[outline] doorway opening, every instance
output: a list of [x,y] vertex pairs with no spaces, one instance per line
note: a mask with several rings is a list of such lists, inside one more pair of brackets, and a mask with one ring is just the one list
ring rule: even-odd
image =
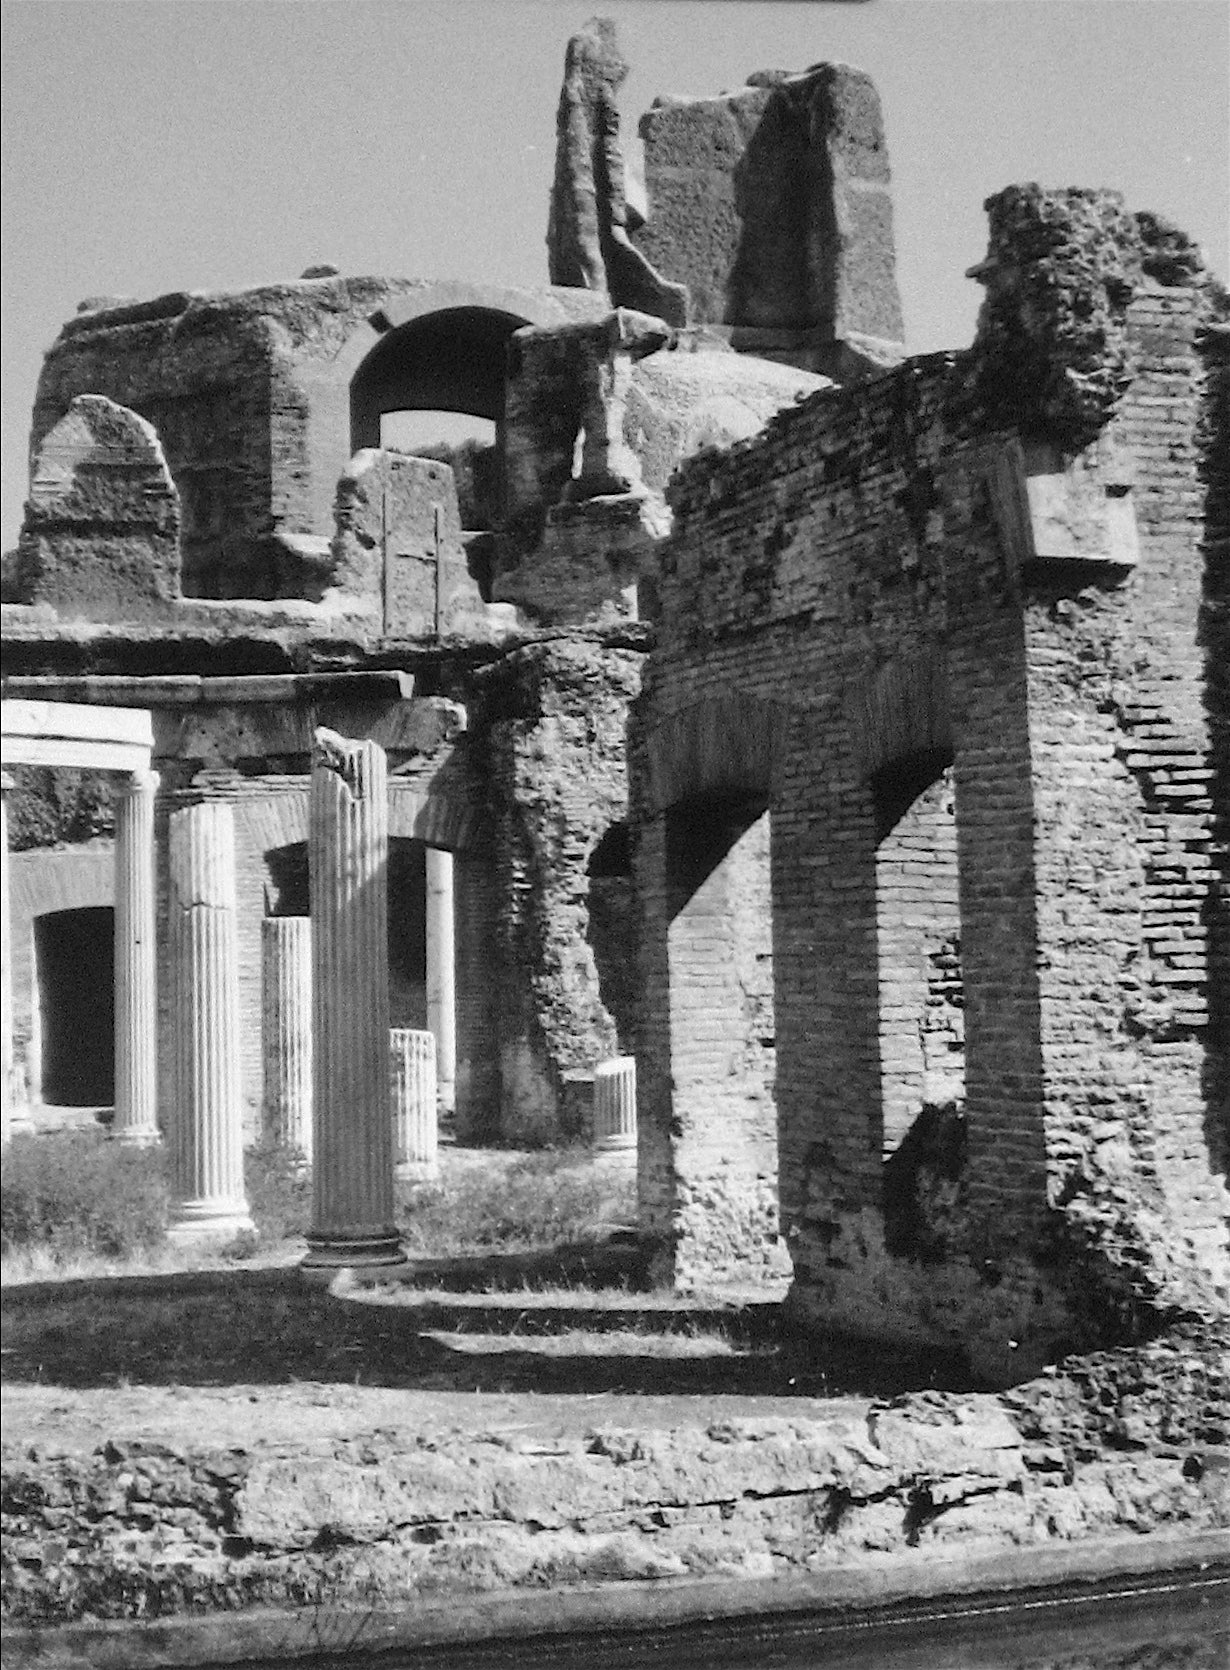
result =
[[41,1101],[50,1106],[83,1107],[113,1107],[115,1097],[114,908],[92,907],[43,914],[34,921],[34,941],[41,1050]]

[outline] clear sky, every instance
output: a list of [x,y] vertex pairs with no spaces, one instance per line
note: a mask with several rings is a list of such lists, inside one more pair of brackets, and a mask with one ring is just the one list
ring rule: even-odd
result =
[[614,17],[631,71],[624,93],[625,139],[656,93],[705,94],[739,86],[751,71],[844,59],[873,73],[883,100],[894,175],[899,272],[911,350],[968,344],[981,291],[962,274],[986,249],[982,199],[1010,182],[1116,186],[1134,207],[1165,212],[1197,238],[1223,278],[1230,266],[1230,0],[604,0],[15,0],[5,0],[4,23],[2,542],[14,542],[25,492],[28,421],[41,355],[84,296],[237,286],[296,277],[307,265],[328,262],[351,274],[425,275],[525,284],[546,282],[544,242],[558,91],[567,36],[594,13]]

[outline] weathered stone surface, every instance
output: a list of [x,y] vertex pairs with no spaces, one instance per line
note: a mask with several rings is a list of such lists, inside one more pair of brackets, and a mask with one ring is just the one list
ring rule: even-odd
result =
[[675,324],[684,324],[687,303],[685,287],[662,279],[628,237],[635,218],[627,202],[616,95],[629,70],[618,49],[612,21],[594,17],[569,41],[557,118],[557,149],[548,238],[549,267],[552,284],[605,291],[616,306],[639,309]]
[[1054,436],[1061,445],[1079,449],[1090,442],[1107,421],[1134,371],[1127,330],[1127,310],[1140,278],[1139,233],[1118,192],[1088,190],[1046,191],[1034,184],[1011,187],[986,201],[991,223],[988,257],[970,273],[987,287],[975,344],[975,362],[984,398],[1011,423]]
[[[1179,1340],[1141,1352],[1078,1361],[1005,1397],[917,1394],[873,1407],[865,1418],[746,1417],[653,1430],[600,1429],[583,1436],[444,1432],[401,1438],[386,1430],[331,1441],[269,1442],[244,1450],[181,1449],[124,1440],[87,1455],[6,1452],[4,1459],[3,1603],[9,1625],[53,1625],[81,1618],[134,1618],[270,1604],[396,1602],[489,1589],[731,1575],[768,1577],[838,1566],[880,1554],[958,1550],[967,1557],[1000,1548],[1230,1525],[1224,1424],[1209,1423],[1208,1391],[1218,1369],[1208,1348]],[[1125,1445],[1134,1399],[1165,1417],[1136,1423]]]
[[381,614],[383,635],[399,639],[436,639],[460,634],[484,620],[482,597],[468,569],[452,472],[445,464],[389,451],[365,450],[357,453],[338,485],[332,584],[343,595],[366,598]]
[[43,439],[34,458],[25,520],[19,542],[16,585],[21,602],[50,605],[65,619],[142,621],[166,618],[180,596],[179,501],[155,428],[134,412],[101,395],[83,394],[73,400],[67,412]]
[[896,280],[887,150],[877,92],[866,73],[838,64],[821,64],[797,76],[778,73],[754,76],[746,89],[714,99],[659,99],[641,121],[649,212],[635,239],[662,271],[686,284],[691,300],[690,319],[799,331],[817,327],[830,341],[861,336],[899,343],[903,330]]

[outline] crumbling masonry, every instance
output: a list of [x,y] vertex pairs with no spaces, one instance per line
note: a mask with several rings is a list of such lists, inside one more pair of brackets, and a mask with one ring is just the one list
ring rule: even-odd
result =
[[[200,804],[225,803],[233,820],[241,1096],[254,1138],[264,1097],[262,923],[308,914],[309,753],[321,726],[387,755],[389,1025],[433,1032],[463,1139],[543,1140],[586,1131],[596,1066],[634,1052],[639,1076],[641,1235],[652,1274],[681,1285],[792,1274],[791,1302],[808,1326],[951,1343],[991,1376],[1009,1380],[1059,1349],[1137,1334],[1168,1314],[1226,1315],[1230,942],[1225,893],[1230,757],[1227,298],[1186,237],[1108,192],[1012,187],[993,198],[982,316],[970,350],[906,359],[895,279],[888,159],[875,87],[845,65],[756,74],[734,95],[658,102],[641,122],[648,204],[642,215],[626,188],[615,95],[626,72],[609,25],[595,21],[568,46],[549,234],[550,286],[533,292],[333,273],[243,292],[87,301],[48,352],[34,407],[30,501],[5,605],[6,696],[133,706],[153,713],[161,968],[167,964],[168,830]],[[95,786],[21,772],[9,800],[16,1053],[34,1106],[68,1098],[48,1069],[77,998],[60,974],[86,915],[110,906],[108,797]],[[495,422],[495,441],[410,455],[382,445],[382,417],[402,410],[466,412]],[[163,1007],[160,1121],[175,1125],[173,1015]]]

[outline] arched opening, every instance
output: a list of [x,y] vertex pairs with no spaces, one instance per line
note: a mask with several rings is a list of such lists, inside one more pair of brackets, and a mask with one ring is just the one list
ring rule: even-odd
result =
[[954,789],[950,755],[929,750],[889,764],[872,779],[877,829],[875,874],[879,1012],[879,1042],[887,1243],[893,1252],[924,1259],[945,1256],[947,1222],[957,1203],[965,1153],[965,1041]]
[[34,938],[41,1067],[40,1099],[47,1105],[72,1107],[107,1107],[115,1104],[114,910],[111,906],[50,912],[34,919]]
[[394,837],[389,841],[388,920],[390,1026],[423,1030],[428,1027],[427,988],[426,865],[426,846],[420,839]]
[[779,1234],[773,914],[770,859],[771,821],[765,796],[735,793],[704,796],[672,806],[665,817],[673,1148],[676,1229],[696,1270],[677,1269],[676,1279],[754,1277],[781,1271],[786,1261]]
[[636,1025],[640,984],[637,963],[638,916],[627,823],[620,821],[607,828],[591,855],[587,869],[588,920],[586,934],[597,968],[600,1000],[615,1024],[620,1053],[631,1054]]
[[433,412],[464,414],[497,423],[503,418],[508,342],[513,332],[528,322],[525,318],[489,308],[459,307],[422,315],[386,333],[365,357],[352,378],[350,391],[351,451],[381,445],[381,418],[384,413]]

